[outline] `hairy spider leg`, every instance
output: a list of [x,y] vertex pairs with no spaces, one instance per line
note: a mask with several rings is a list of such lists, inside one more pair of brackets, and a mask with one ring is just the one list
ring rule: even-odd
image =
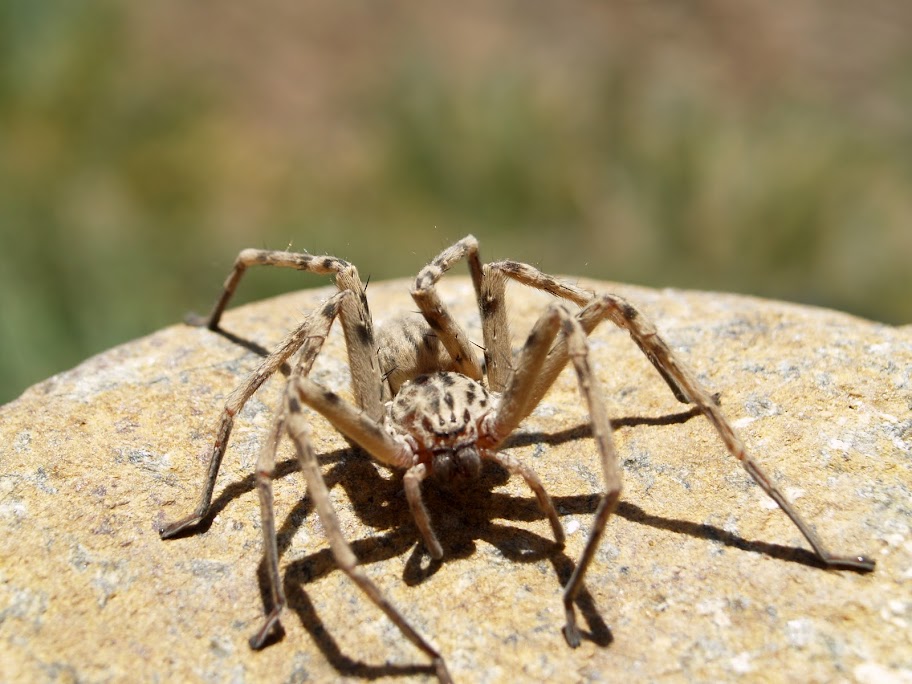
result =
[[215,431],[216,438],[210,450],[208,470],[198,505],[189,516],[163,526],[159,531],[162,538],[169,538],[196,526],[205,518],[210,506],[217,476],[231,433],[235,417],[250,398],[268,378],[272,376],[298,349],[303,349],[297,365],[301,372],[308,372],[341,305],[353,296],[349,290],[343,290],[326,301],[320,308],[313,311],[298,328],[291,332],[227,398]]
[[[489,449],[496,449],[518,426],[524,417],[528,404],[526,397],[539,383],[539,375],[547,362],[556,336],[560,333],[563,341],[565,353],[572,362],[576,372],[579,389],[588,407],[593,437],[598,447],[605,483],[605,492],[598,505],[590,534],[580,558],[564,590],[566,622],[563,632],[569,645],[574,648],[580,646],[581,638],[576,624],[574,602],[583,583],[583,579],[602,537],[608,518],[616,507],[622,488],[622,480],[612,436],[612,430],[600,388],[591,366],[586,332],[578,319],[560,303],[549,307],[533,327],[519,356],[516,370],[502,396],[497,412],[486,420],[485,436],[491,443]],[[552,526],[559,543],[563,541],[563,532],[552,503],[548,497],[547,504]],[[540,495],[538,503],[544,507]]]
[[287,413],[286,405],[288,389],[298,378],[308,375],[329,333],[338,311],[338,307],[329,305],[335,299],[340,301],[351,296],[351,292],[346,290],[336,295],[320,309],[313,313],[309,333],[302,347],[297,361],[286,383],[286,388],[275,410],[271,429],[259,452],[255,469],[256,484],[261,507],[261,525],[264,547],[264,557],[272,602],[272,606],[258,632],[250,638],[250,646],[255,649],[261,649],[277,624],[287,602],[284,592],[279,571],[279,557],[274,509],[273,482],[275,475],[276,452],[281,438],[286,433]]
[[383,403],[390,398],[384,390],[375,342],[374,329],[364,286],[354,265],[337,257],[275,250],[245,249],[238,254],[233,267],[224,283],[222,291],[208,317],[201,319],[193,317],[188,322],[206,326],[217,331],[222,314],[248,267],[258,265],[295,269],[316,274],[334,275],[338,289],[351,291],[356,295],[342,303],[341,318],[351,372],[353,392],[358,405],[373,417],[378,418],[382,415]]
[[[339,566],[356,584],[387,616],[399,629],[405,637],[431,658],[438,678],[443,683],[452,682],[444,661],[438,651],[408,623],[404,617],[386,598],[358,565],[358,559],[345,539],[333,507],[315,455],[308,436],[309,428],[301,410],[302,402],[321,413],[343,434],[356,442],[380,462],[394,468],[405,468],[412,464],[412,452],[407,446],[388,435],[378,423],[342,400],[338,395],[321,387],[307,377],[296,376],[289,382],[287,400],[287,430],[296,447],[299,461],[318,515],[326,533],[334,557]],[[424,525],[428,528],[427,514],[424,510]],[[264,630],[272,626],[267,618]]]
[[421,312],[431,328],[439,337],[453,361],[455,371],[477,381],[482,380],[482,368],[465,332],[453,318],[437,294],[435,286],[444,273],[448,271],[456,261],[463,259],[467,260],[477,295],[479,290],[482,273],[477,240],[470,235],[456,243],[441,253],[419,272],[411,293]]
[[[829,552],[811,526],[804,521],[784,495],[750,455],[713,398],[700,384],[692,371],[675,356],[656,328],[633,304],[618,296],[605,293],[596,295],[571,285],[561,282],[529,265],[510,261],[502,261],[485,266],[485,280],[496,272],[530,286],[570,300],[584,306],[576,315],[587,335],[605,318],[627,332],[670,387],[678,401],[694,403],[716,429],[730,454],[738,461],[751,477],[779,506],[793,522],[811,546],[821,563],[827,568],[852,570],[865,572],[873,570],[876,562],[862,554],[836,555]],[[560,339],[550,352],[521,412],[524,417],[536,406],[567,362],[567,347],[564,339]],[[504,308],[502,298],[498,309]],[[498,296],[503,297],[502,285]],[[508,344],[498,340],[499,345]],[[494,353],[504,355],[502,350]]]

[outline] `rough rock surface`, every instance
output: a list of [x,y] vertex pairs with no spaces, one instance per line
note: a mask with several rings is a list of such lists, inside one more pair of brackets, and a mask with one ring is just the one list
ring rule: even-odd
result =
[[[574,651],[563,640],[560,590],[583,546],[600,490],[600,472],[573,374],[567,371],[511,444],[514,452],[534,466],[554,498],[569,536],[565,550],[554,549],[550,529],[524,484],[489,467],[478,486],[458,493],[427,486],[427,501],[446,554],[442,565],[430,566],[409,515],[399,481],[314,418],[316,444],[346,533],[368,573],[416,627],[440,648],[457,682],[666,680],[711,681],[746,675],[766,681],[912,681],[912,330],[870,323],[841,313],[729,295],[645,289],[589,282],[636,300],[709,387],[722,393],[723,408],[750,449],[834,551],[869,553],[878,563],[869,575],[818,569],[797,530],[727,454],[708,422],[686,412],[625,334],[605,323],[593,334],[591,348],[606,395],[625,472],[625,492],[590,571],[580,605],[585,641]],[[427,661],[336,568],[286,441],[275,486],[283,578],[290,603],[283,638],[259,653],[248,650],[247,639],[261,623],[260,522],[252,468],[282,386],[281,377],[267,384],[240,415],[216,486],[214,510],[201,533],[165,542],[156,529],[193,508],[206,467],[203,461],[225,396],[260,360],[248,342],[269,349],[331,289],[295,293],[228,312],[223,325],[235,338],[180,324],[105,353],[34,387],[0,410],[0,682],[125,681],[288,682],[337,680],[429,681]],[[313,375],[330,387],[348,391],[342,338],[336,328]],[[412,309],[406,280],[369,286],[377,323],[394,313]],[[480,341],[470,282],[451,276],[443,294]],[[536,293],[511,288],[515,345],[546,301]]]

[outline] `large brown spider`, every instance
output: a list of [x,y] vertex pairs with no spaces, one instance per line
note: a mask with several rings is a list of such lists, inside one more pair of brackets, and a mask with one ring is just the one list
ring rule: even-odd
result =
[[[749,455],[711,396],[676,358],[650,322],[630,303],[612,294],[595,294],[553,278],[528,265],[508,260],[482,265],[476,239],[470,235],[444,251],[420,272],[411,293],[422,314],[397,318],[375,334],[364,287],[354,266],[336,257],[253,249],[242,250],[205,325],[217,331],[221,315],[248,265],[270,265],[333,275],[340,291],[307,317],[229,397],[221,416],[201,499],[192,515],[163,527],[159,534],[166,539],[201,523],[209,510],[216,478],[236,415],[251,396],[290,356],[301,350],[287,382],[287,392],[255,465],[268,574],[274,606],[249,644],[256,649],[262,647],[275,628],[286,602],[279,573],[272,487],[276,447],[284,431],[291,437],[315,507],[338,565],[396,625],[407,638],[431,658],[439,681],[452,681],[441,654],[413,628],[358,566],[358,560],[343,536],[311,443],[302,402],[324,415],[334,427],[385,466],[405,470],[403,481],[409,506],[429,554],[437,560],[444,555],[421,497],[421,482],[430,476],[452,479],[476,477],[485,458],[524,478],[551,524],[557,545],[563,545],[564,533],[556,510],[537,475],[526,464],[497,450],[540,401],[569,360],[574,364],[580,391],[588,406],[593,437],[598,447],[606,484],[585,548],[562,595],[567,619],[562,633],[572,648],[581,644],[573,603],[622,488],[609,419],[589,362],[587,336],[605,318],[627,331],[681,402],[692,403],[712,422],[729,452],[794,522],[825,567],[870,571],[876,563],[863,555],[833,556]],[[471,343],[436,294],[435,284],[460,258],[468,261],[480,311],[484,343],[484,364],[480,364]],[[575,304],[576,310],[555,302],[538,318],[517,358],[512,358],[504,289],[509,278]],[[356,408],[307,377],[337,314],[341,319],[347,348]]]

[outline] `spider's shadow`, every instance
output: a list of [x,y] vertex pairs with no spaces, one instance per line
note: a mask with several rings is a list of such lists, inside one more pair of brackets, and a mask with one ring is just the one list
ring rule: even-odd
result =
[[[430,561],[404,497],[401,474],[383,477],[365,452],[347,447],[320,456],[323,464],[332,464],[324,476],[328,488],[342,487],[358,520],[378,533],[349,542],[361,565],[379,562],[409,553],[403,577],[405,583],[416,586],[437,572],[448,559],[468,557],[475,553],[477,541],[487,541],[505,557],[514,562],[535,562],[546,559],[552,564],[560,587],[566,585],[576,565],[551,539],[498,521],[532,522],[545,519],[532,495],[520,497],[493,491],[509,479],[509,474],[497,464],[486,461],[479,481],[457,490],[428,481],[422,490],[435,530],[444,548],[444,561]],[[367,678],[429,671],[427,666],[370,665],[347,656],[322,622],[303,586],[339,569],[329,548],[318,551],[286,564],[282,580],[289,608],[295,612],[319,649],[340,674]],[[621,501],[614,514],[631,521],[732,547],[814,567],[823,567],[817,557],[804,549],[748,540],[715,526],[652,515],[633,503]],[[593,598],[584,585],[575,603],[588,628],[583,635],[600,646],[608,646],[614,638],[599,614]],[[584,424],[554,433],[516,432],[505,448],[539,443],[560,444],[592,436],[590,425]],[[280,558],[307,517],[314,513],[312,499],[306,494],[285,518],[277,535]],[[599,504],[600,493],[554,497],[553,502],[562,516],[593,514]],[[235,498],[256,488],[253,474],[229,486],[215,499],[202,529]],[[699,414],[692,410],[655,418],[629,417],[613,421],[614,426],[659,425],[682,423]],[[272,608],[264,562],[260,563],[258,574],[262,600],[267,611]],[[292,459],[276,464],[277,479],[298,471],[298,463]]]

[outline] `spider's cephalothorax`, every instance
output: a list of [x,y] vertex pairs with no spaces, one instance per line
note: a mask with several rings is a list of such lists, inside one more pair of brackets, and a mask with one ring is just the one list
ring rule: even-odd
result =
[[388,404],[387,427],[391,435],[402,435],[414,452],[415,462],[423,464],[430,469],[429,475],[447,481],[458,477],[469,479],[478,476],[481,466],[478,441],[483,419],[490,413],[493,401],[487,389],[474,380],[455,372],[438,372],[433,374],[422,374],[402,385],[395,399]]
[[[215,481],[236,415],[260,385],[297,352],[285,397],[257,460],[256,481],[260,498],[267,573],[273,606],[250,644],[260,649],[274,631],[286,602],[279,570],[272,484],[277,443],[286,431],[295,446],[308,489],[338,565],[392,621],[405,637],[430,657],[440,682],[452,682],[442,656],[389,602],[360,567],[340,528],[311,441],[302,403],[321,413],[342,433],[386,467],[405,470],[403,483],[412,515],[429,554],[437,560],[444,555],[422,500],[421,483],[432,474],[447,480],[477,475],[482,459],[491,460],[524,479],[550,523],[557,545],[564,543],[564,533],[557,511],[532,468],[499,448],[542,399],[566,364],[572,363],[590,419],[592,436],[601,460],[606,485],[582,554],[564,589],[565,639],[574,648],[582,639],[575,622],[575,601],[608,519],[620,496],[621,478],[602,397],[589,361],[587,336],[605,319],[627,331],[680,401],[693,404],[714,425],[726,447],[759,486],[787,513],[826,567],[870,572],[875,562],[861,555],[833,556],[747,452],[712,397],[677,359],[652,325],[632,304],[610,293],[597,294],[563,282],[517,261],[503,261],[482,265],[476,240],[470,235],[441,253],[418,274],[411,292],[422,316],[395,316],[375,337],[365,289],[354,266],[336,257],[253,249],[242,250],[206,323],[214,331],[245,270],[251,265],[271,265],[334,275],[339,292],[307,317],[228,398],[216,429],[208,473],[198,505],[192,515],[161,528],[163,539],[197,526],[209,512]],[[436,294],[436,282],[462,258],[468,263],[481,319],[483,344],[473,344]],[[357,408],[314,382],[308,374],[337,315],[343,327]],[[509,279],[548,293],[566,303],[552,303],[536,322],[519,354],[513,356],[507,319],[505,283]],[[477,359],[475,346],[484,348],[484,360]]]

